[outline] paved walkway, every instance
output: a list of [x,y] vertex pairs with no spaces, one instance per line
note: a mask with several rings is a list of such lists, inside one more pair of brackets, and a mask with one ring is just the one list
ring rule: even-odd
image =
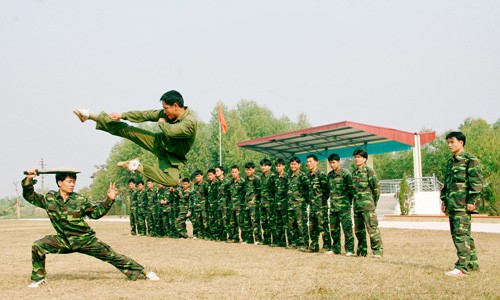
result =
[[[449,222],[423,222],[417,221],[413,222],[395,221],[379,221],[379,227],[384,228],[412,229],[437,230],[443,230],[450,231]],[[500,224],[496,223],[476,223],[472,222],[472,232],[500,233]]]

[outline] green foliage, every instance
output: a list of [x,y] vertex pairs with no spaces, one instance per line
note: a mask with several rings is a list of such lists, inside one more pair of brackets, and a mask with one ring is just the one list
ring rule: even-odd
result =
[[407,178],[406,173],[404,173],[401,182],[397,196],[400,205],[401,215],[408,215],[411,211],[414,205],[413,192],[407,181]]

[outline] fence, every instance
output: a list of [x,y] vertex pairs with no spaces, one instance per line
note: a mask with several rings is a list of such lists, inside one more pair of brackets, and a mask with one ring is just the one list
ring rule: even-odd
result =
[[[407,178],[407,182],[411,189],[415,192],[421,192],[440,191],[442,187],[442,183],[438,181],[436,177],[432,176],[433,177],[411,178]],[[396,193],[399,191],[399,187],[401,183],[401,179],[395,179],[393,180],[380,180],[380,189],[381,193]]]

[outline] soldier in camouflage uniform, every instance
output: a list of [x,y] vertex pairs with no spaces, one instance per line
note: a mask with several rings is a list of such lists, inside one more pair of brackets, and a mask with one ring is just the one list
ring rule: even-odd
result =
[[176,228],[175,222],[178,216],[179,206],[179,195],[182,189],[181,186],[180,179],[177,187],[170,187],[169,190],[168,196],[167,196],[170,209],[169,210],[169,214],[170,226],[171,230],[169,234],[170,237],[174,238],[178,238],[179,234]]
[[157,208],[157,192],[155,188],[152,180],[148,179],[146,183],[146,187],[145,195],[147,204],[145,212],[145,218],[147,233],[148,236],[156,236],[157,231],[155,227],[156,219],[155,219]]
[[190,182],[189,178],[184,178],[181,184],[182,188],[177,190],[177,196],[179,208],[179,214],[175,222],[176,229],[179,237],[184,238],[188,238],[186,224],[187,219],[191,217],[193,204],[196,202],[195,196],[196,197],[195,193],[190,189]]
[[379,181],[373,169],[365,165],[369,153],[362,149],[356,149],[353,154],[355,164],[357,168],[352,174],[353,186],[354,217],[355,219],[355,234],[358,241],[357,252],[357,256],[367,256],[367,249],[366,230],[370,237],[371,248],[375,257],[380,258],[383,254],[383,246],[380,231],[378,227],[378,220],[375,211],[380,195]]
[[217,240],[221,238],[218,232],[218,221],[220,218],[219,214],[218,201],[218,185],[219,181],[216,178],[215,171],[216,170],[212,168],[207,171],[207,177],[208,181],[207,190],[208,214],[208,233],[211,240]]
[[[194,207],[193,217],[193,233],[194,237],[205,238],[209,238],[208,227],[208,206],[207,202],[208,186],[207,182],[203,180],[203,172],[200,170],[196,170],[194,174],[195,176],[195,180],[193,188],[196,194],[199,203]],[[194,226],[195,222],[197,226]],[[196,227],[196,232],[194,231]]]
[[261,223],[263,234],[263,243],[272,247],[278,246],[277,239],[276,229],[275,200],[275,174],[271,171],[272,163],[270,159],[264,158],[260,163],[262,173],[261,177],[260,198]]
[[227,229],[229,225],[229,218],[227,206],[228,206],[227,202],[227,198],[225,194],[226,188],[227,183],[228,185],[228,180],[225,179],[225,169],[222,165],[215,168],[218,185],[217,183],[218,190],[218,207],[219,211],[218,214],[219,218],[217,228],[218,233],[219,237],[219,240],[223,241],[227,241],[228,235]]
[[138,234],[137,221],[137,198],[135,197],[135,193],[137,192],[135,188],[135,181],[133,178],[129,179],[128,184],[129,192],[128,190],[127,200],[130,204],[130,215],[129,220],[131,228],[131,235],[136,235]]
[[227,204],[228,218],[229,220],[226,224],[226,231],[228,234],[228,238],[227,242],[233,242],[240,243],[239,230],[245,231],[242,225],[242,205],[244,201],[244,196],[243,187],[245,183],[244,179],[240,177],[240,171],[238,165],[233,165],[231,169],[231,178],[226,186],[225,190],[225,194],[227,198]]
[[453,155],[447,162],[444,181],[444,185],[441,191],[442,211],[449,216],[450,229],[452,237],[457,253],[458,259],[453,270],[444,273],[450,276],[461,276],[471,271],[478,271],[479,267],[475,244],[471,234],[471,214],[476,213],[478,208],[482,190],[482,174],[477,157],[463,150],[467,139],[462,132],[450,132],[446,137],[449,148]]
[[97,239],[94,232],[85,221],[85,216],[94,219],[98,219],[105,215],[113,205],[117,191],[114,183],[110,183],[110,187],[107,193],[107,199],[99,204],[93,203],[83,196],[74,192],[75,185],[77,177],[75,173],[56,173],[56,180],[59,191],[50,191],[44,195],[34,192],[36,169],[29,169],[26,178],[22,180],[23,197],[32,204],[46,210],[52,224],[57,234],[47,236],[34,242],[32,246],[32,263],[33,267],[31,277],[32,282],[29,287],[36,288],[46,282],[46,275],[45,262],[47,254],[64,254],[77,252],[89,255],[111,264],[117,268],[131,280],[136,280],[143,275],[152,280],[159,280],[158,276],[152,272],[145,274],[143,267],[132,259],[114,251],[108,245]]
[[245,205],[243,221],[244,225],[244,229],[242,232],[244,243],[251,243],[260,244],[262,241],[262,232],[259,217],[259,197],[261,186],[261,179],[255,174],[255,164],[251,162],[247,162],[245,165],[246,178],[244,188],[244,199]]
[[315,252],[319,252],[319,239],[322,235],[323,241],[323,248],[326,252],[330,250],[331,246],[331,241],[328,220],[328,205],[329,189],[327,179],[327,175],[323,172],[318,170],[318,159],[316,155],[312,154],[307,156],[306,164],[309,171],[307,175],[310,184],[309,195],[309,214],[310,232],[311,244],[308,251]]
[[169,188],[165,188],[162,184],[158,184],[157,196],[157,200],[159,204],[157,220],[158,220],[156,227],[158,230],[158,236],[164,237],[169,236],[171,231],[169,215],[170,209],[170,205],[168,196],[170,192],[169,193]]
[[328,174],[328,182],[330,193],[330,229],[333,244],[331,249],[332,253],[339,254],[341,253],[341,226],[344,233],[345,247],[346,256],[352,256],[354,253],[354,238],[352,228],[353,224],[351,214],[352,197],[353,186],[351,174],[340,166],[340,156],[334,153],[328,156],[329,165],[333,169]]
[[299,251],[307,251],[309,244],[309,238],[307,224],[307,208],[309,193],[309,181],[307,177],[300,169],[300,158],[294,156],[290,160],[290,168],[292,172],[289,179],[288,188],[288,211],[289,223],[288,227],[290,232],[289,239],[289,248],[293,249],[299,247]]
[[147,202],[146,193],[144,188],[144,184],[143,180],[139,180],[137,183],[137,191],[134,196],[135,196],[135,201],[137,204],[137,220],[136,218],[137,223],[138,235],[146,235],[146,222]]
[[281,248],[286,246],[286,234],[288,230],[288,188],[289,176],[287,172],[285,172],[285,161],[282,159],[276,159],[275,166],[277,174],[275,181],[275,185],[274,212],[273,217],[275,221],[273,222],[276,226],[275,236],[273,234],[273,242],[278,244]]

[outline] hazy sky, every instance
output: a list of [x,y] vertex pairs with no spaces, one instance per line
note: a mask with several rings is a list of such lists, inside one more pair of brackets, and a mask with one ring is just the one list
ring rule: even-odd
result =
[[[104,164],[113,145],[120,139],[94,129],[94,122],[81,124],[71,110],[84,106],[95,111],[121,111],[160,108],[159,97],[166,91],[175,89],[182,93],[188,106],[195,110],[203,121],[208,121],[217,100],[233,108],[240,99],[250,99],[270,108],[276,116],[287,115],[294,121],[300,113],[305,112],[314,126],[347,120],[415,132],[424,128],[436,130],[438,134],[457,128],[466,117],[480,117],[493,124],[500,116],[500,1],[421,0],[367,1],[346,0],[342,1],[134,1],[115,0],[57,1],[2,0],[0,4],[0,95],[2,108],[1,129],[2,143],[1,152],[0,197],[16,195],[14,182],[21,182],[23,169],[40,166],[42,157],[48,167],[68,166],[81,169],[77,189],[88,185],[95,165]],[[54,178],[50,176],[45,187],[55,188]]]

